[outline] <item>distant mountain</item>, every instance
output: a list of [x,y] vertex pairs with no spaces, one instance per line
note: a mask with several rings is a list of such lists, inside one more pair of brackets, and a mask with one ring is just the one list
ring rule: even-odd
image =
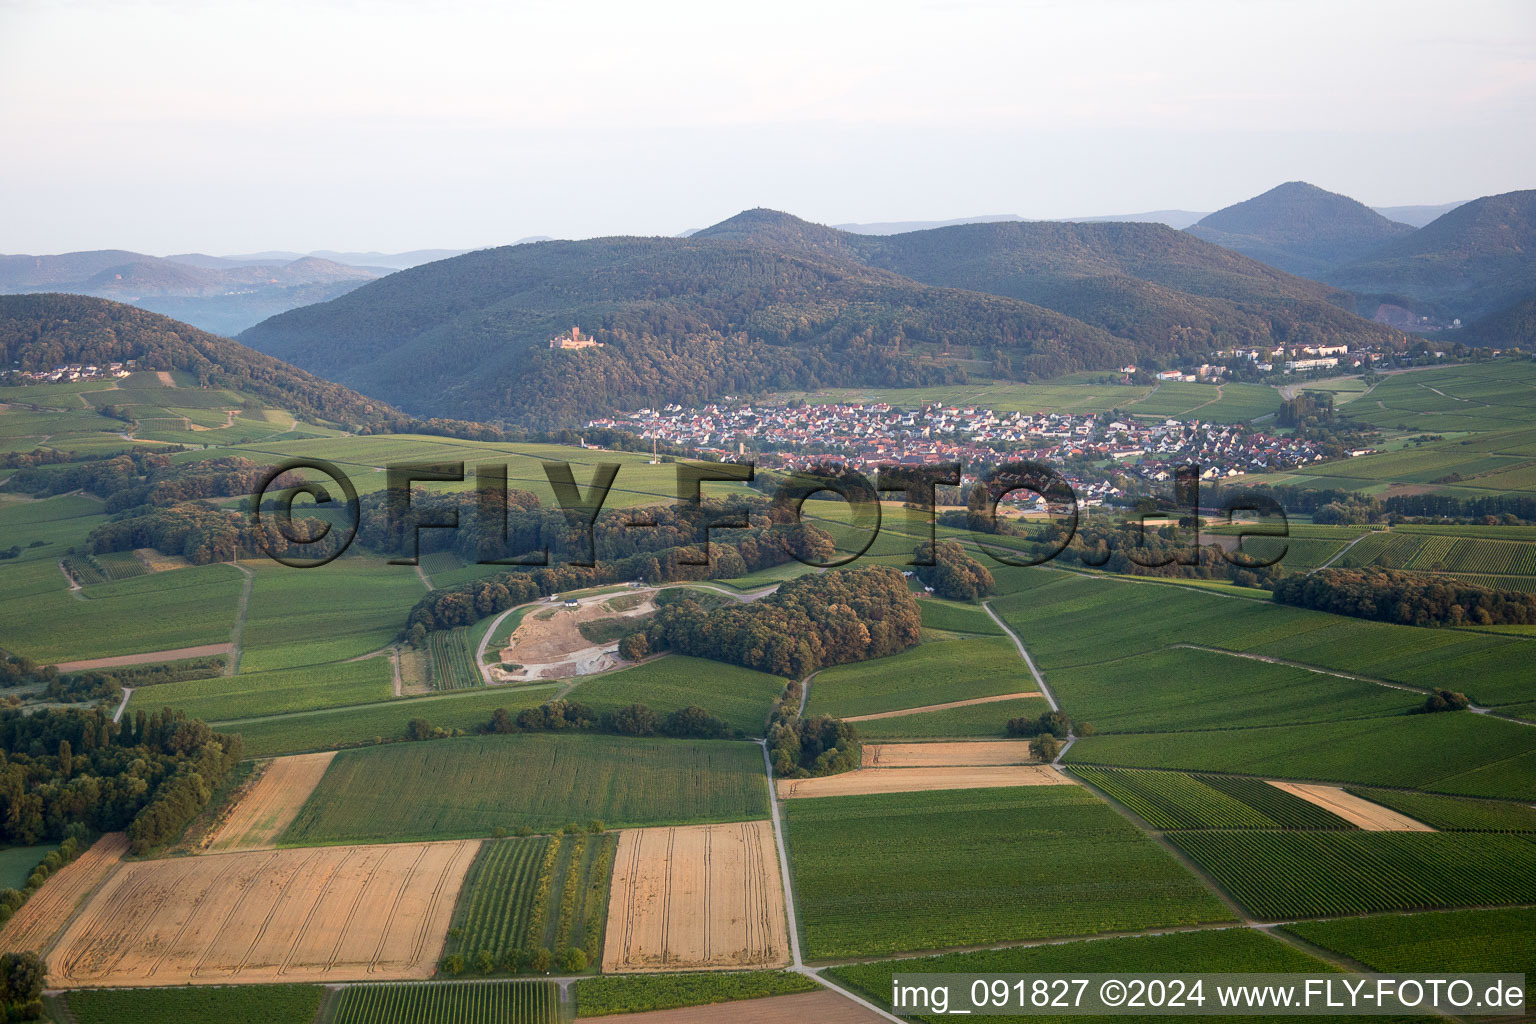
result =
[[1142,353],[1166,358],[1170,353],[1203,351],[1243,341],[1249,344],[1293,340],[1289,325],[1305,323],[1316,336],[1348,341],[1389,340],[1396,333],[1364,322],[1349,312],[1354,298],[1341,290],[1293,276],[1157,223],[993,222],[885,236],[858,236],[810,224],[770,211],[749,211],[697,234],[696,239],[721,238],[842,255],[929,285],[966,289],[1020,300],[1063,313],[1135,343]]
[[0,296],[0,367],[36,370],[72,363],[104,363],[137,360],[140,369],[187,371],[210,385],[255,396],[311,422],[331,422],[351,429],[384,428],[401,425],[407,420],[395,409],[230,340],[130,305],[77,294],[39,293]]
[[1371,207],[1375,212],[1390,220],[1416,227],[1422,227],[1448,212],[1464,204],[1464,200],[1455,202],[1433,205],[1417,205],[1378,207]]
[[[974,375],[1024,380],[1204,352],[1214,344],[1292,340],[1394,340],[1401,336],[1332,305],[1335,289],[1295,278],[1161,225],[995,223],[886,236],[857,235],[767,210],[751,210],[683,239],[631,237],[549,242],[484,250],[400,272],[324,304],[288,311],[242,333],[243,342],[420,414],[555,424],[659,401],[702,402],[728,395],[839,385],[917,385],[961,382]],[[575,324],[603,346],[578,350],[551,349],[548,342]]]
[[1469,321],[1501,312],[1528,296],[1536,279],[1536,190],[1525,190],[1480,198],[1459,206],[1419,230],[1382,246],[1365,258],[1328,272],[1326,280],[1376,301],[1405,306],[1421,314],[1431,314],[1442,321],[1454,318]]
[[1136,222],[1161,223],[1177,230],[1186,228],[1204,218],[1209,213],[1174,209],[1166,209],[1129,214],[1089,216],[1069,218],[1070,221],[1088,223],[1111,222]]
[[1413,233],[1411,226],[1391,221],[1355,200],[1300,181],[1285,183],[1256,197],[1212,213],[1187,229],[1191,234],[1300,276],[1321,278],[1328,270],[1355,261],[1393,240]]
[[384,268],[390,270],[406,269],[425,263],[460,255],[470,250],[462,249],[425,249],[396,253],[332,251],[328,250],[313,251],[307,254],[284,251],[274,251],[222,257],[222,261],[240,264],[277,264],[288,263],[306,256],[314,257],[358,268]]
[[282,263],[241,262],[198,254],[161,258],[117,249],[46,256],[0,256],[0,294],[57,291],[91,295],[130,303],[183,320],[210,331],[233,334],[280,311],[333,298],[388,271],[368,270],[314,257],[301,257]]
[[1476,344],[1497,347],[1511,347],[1516,346],[1529,350],[1536,346],[1536,290],[1510,306],[1475,321],[1452,337]]

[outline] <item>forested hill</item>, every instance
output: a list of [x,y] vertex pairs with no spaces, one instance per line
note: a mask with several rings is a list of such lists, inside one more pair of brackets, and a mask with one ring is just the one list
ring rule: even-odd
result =
[[[955,382],[970,374],[1023,380],[1202,353],[1219,344],[1377,339],[1394,335],[1329,303],[1341,294],[1156,224],[978,224],[881,237],[850,234],[771,211],[753,210],[686,238],[614,238],[530,244],[474,252],[391,275],[332,301],[275,316],[240,335],[247,344],[420,414],[561,424],[606,411],[669,401],[696,402],[769,390],[837,385],[908,385]],[[603,348],[550,351],[547,342],[574,325],[603,343]]]
[[1536,189],[1483,197],[1458,207],[1415,232],[1387,244],[1364,259],[1331,272],[1327,279],[1336,285],[1441,315],[1470,320],[1506,309],[1529,294],[1536,279]]
[[391,407],[232,341],[137,307],[82,295],[46,293],[0,296],[0,368],[38,370],[74,363],[99,365],[136,359],[139,369],[189,372],[209,385],[255,396],[312,422],[329,422],[357,428],[382,429],[405,424],[407,418]]
[[1210,214],[1186,230],[1197,237],[1234,250],[1291,273],[1308,277],[1319,277],[1332,268],[1358,260],[1391,241],[1413,233],[1414,227],[1393,221],[1351,198],[1300,181],[1284,183],[1258,196]]

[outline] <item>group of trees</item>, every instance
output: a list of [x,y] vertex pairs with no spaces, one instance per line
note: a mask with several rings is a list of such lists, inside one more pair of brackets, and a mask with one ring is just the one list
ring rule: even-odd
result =
[[1450,579],[1393,570],[1369,568],[1365,569],[1322,569],[1307,575],[1293,575],[1276,582],[1273,593],[1277,602],[1378,621],[1421,626],[1456,625],[1513,625],[1536,624],[1536,595],[1485,588]]
[[944,540],[931,545],[927,542],[919,544],[914,551],[915,573],[920,581],[933,588],[936,596],[959,601],[974,601],[993,592],[995,582],[989,570],[967,554],[959,543],[953,540]]
[[713,739],[739,737],[739,730],[734,730],[722,719],[697,706],[689,706],[661,715],[644,704],[636,703],[611,711],[599,712],[584,703],[557,699],[536,707],[521,710],[515,717],[505,708],[495,709],[485,731],[497,734],[550,731],[592,731],[628,736],[664,736],[674,738]]
[[41,957],[31,951],[0,953],[0,1018],[7,1022],[15,1022],[39,1020],[43,1014],[42,996],[46,980],[46,967]]
[[[1114,526],[1079,528],[1052,560],[1122,574],[1153,577],[1227,580],[1244,586],[1270,588],[1284,573],[1279,565],[1261,566],[1250,560],[1233,561],[1218,544],[1192,545],[1187,524],[1143,525],[1131,520]],[[1066,539],[1066,527],[1055,521],[1042,525],[1021,551],[998,552],[1010,558],[1046,558]]]
[[137,853],[170,839],[190,822],[240,758],[240,738],[213,732],[207,724],[170,709],[149,714],[141,710],[125,723],[115,723],[103,709],[42,709],[30,713],[0,707],[0,841],[23,845],[64,837],[72,825],[80,824],[95,832],[126,830]]
[[197,500],[160,507],[144,504],[92,530],[87,540],[94,554],[150,547],[167,554],[182,556],[195,565],[246,557],[264,552],[306,559],[324,558],[337,550],[346,537],[342,528],[325,531],[327,523],[314,517],[294,518],[291,530],[292,540],[284,534],[275,515],[264,515],[259,524],[246,511],[214,507]]
[[822,667],[886,656],[913,646],[919,640],[920,612],[902,575],[894,569],[870,566],[809,574],[784,582],[774,594],[754,602],[707,610],[682,589],[660,595],[659,608],[645,632],[647,651],[667,650],[735,664],[799,680]]
[[801,717],[800,706],[804,691],[801,681],[792,680],[775,704],[770,715],[767,733],[768,748],[774,774],[782,778],[800,778],[836,774],[858,768],[862,755],[862,745],[854,724],[827,716]]

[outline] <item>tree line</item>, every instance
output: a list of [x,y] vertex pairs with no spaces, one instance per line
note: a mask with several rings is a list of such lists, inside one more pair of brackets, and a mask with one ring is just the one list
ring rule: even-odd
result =
[[1415,626],[1466,625],[1517,625],[1536,624],[1536,595],[1491,589],[1448,579],[1386,569],[1370,568],[1362,569],[1322,569],[1312,573],[1291,575],[1274,584],[1273,597],[1276,602],[1367,619]]

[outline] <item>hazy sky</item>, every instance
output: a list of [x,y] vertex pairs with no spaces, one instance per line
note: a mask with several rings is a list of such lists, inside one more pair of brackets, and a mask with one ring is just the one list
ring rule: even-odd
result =
[[1536,185],[1536,3],[1526,0],[1264,2],[1257,0],[1150,2],[799,2],[381,2],[139,3],[132,0],[0,0],[0,253],[119,247],[154,253],[487,246],[530,235],[673,234],[761,204],[825,222],[947,218],[989,213],[1060,217],[1174,208],[1212,210],[1297,177],[1376,205],[1442,202]]

